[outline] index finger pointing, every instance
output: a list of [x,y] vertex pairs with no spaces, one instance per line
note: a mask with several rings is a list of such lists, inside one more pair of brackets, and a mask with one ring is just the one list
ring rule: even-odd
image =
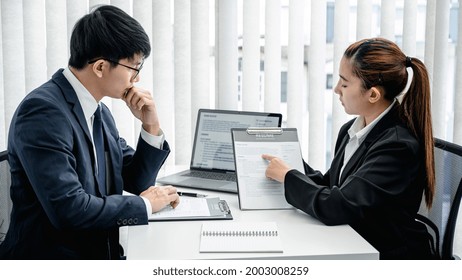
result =
[[268,154],[262,154],[262,158],[268,161],[270,161],[274,158],[276,157]]

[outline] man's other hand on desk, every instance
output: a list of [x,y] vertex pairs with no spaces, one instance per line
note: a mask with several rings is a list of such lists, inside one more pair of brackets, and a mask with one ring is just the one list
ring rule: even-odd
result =
[[151,204],[152,209],[152,213],[159,211],[169,204],[174,208],[180,203],[179,196],[175,187],[171,186],[152,186],[147,189],[140,194],[144,198],[148,199]]

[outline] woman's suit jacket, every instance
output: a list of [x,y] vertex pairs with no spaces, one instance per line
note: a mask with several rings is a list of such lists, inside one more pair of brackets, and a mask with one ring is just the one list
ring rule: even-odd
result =
[[98,188],[94,169],[95,161],[91,136],[81,107],[75,92],[63,74],[62,69],[53,75],[52,79],[29,94],[21,103],[15,113],[10,126],[8,147],[12,178],[11,194],[13,205],[10,227],[5,240],[0,247],[0,258],[15,259],[101,259],[119,258],[118,230],[120,226],[142,224],[147,224],[146,206],[140,196],[122,196],[123,189],[136,195],[155,183],[157,173],[170,151],[167,141],[163,145],[163,150],[152,147],[140,137],[135,152],[119,135],[112,116],[106,105],[102,107],[103,128],[106,140],[105,149],[109,156],[108,170],[110,186],[110,194],[104,187]]
[[428,258],[430,253],[428,235],[425,226],[415,221],[415,216],[421,203],[426,173],[423,164],[423,148],[399,117],[398,105],[395,105],[376,125],[370,132],[346,165],[340,177],[345,147],[349,139],[348,131],[354,120],[347,123],[340,129],[335,149],[335,155],[330,168],[324,175],[314,170],[305,163],[305,171],[306,175],[296,170],[292,170],[285,176],[285,196],[289,203],[323,222],[328,225],[349,224],[372,245],[379,251],[382,259]]

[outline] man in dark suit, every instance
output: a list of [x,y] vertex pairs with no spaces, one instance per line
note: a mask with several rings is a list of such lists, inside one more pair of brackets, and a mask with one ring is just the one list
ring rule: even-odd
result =
[[[156,176],[170,151],[159,124],[155,103],[149,91],[133,86],[140,78],[139,74],[144,60],[151,53],[149,38],[139,23],[121,10],[112,6],[101,6],[76,22],[71,38],[69,68],[58,70],[48,82],[29,93],[17,109],[11,123],[8,142],[8,148],[12,179],[11,194],[13,205],[10,226],[4,242],[0,246],[0,258],[9,259],[118,259],[121,255],[119,240],[119,227],[126,225],[148,224],[148,213],[157,211],[170,204],[174,207],[180,202],[174,186],[154,187]],[[105,96],[124,100],[134,116],[142,122],[142,128],[135,151],[119,135],[110,111],[100,100]],[[122,196],[123,189],[136,195]],[[96,128],[98,122],[102,127]]]

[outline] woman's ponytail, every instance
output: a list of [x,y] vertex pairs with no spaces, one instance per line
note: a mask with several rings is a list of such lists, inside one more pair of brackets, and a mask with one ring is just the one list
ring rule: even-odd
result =
[[405,66],[412,68],[413,76],[410,86],[407,92],[404,96],[401,105],[402,114],[406,120],[409,127],[422,144],[425,152],[424,157],[425,167],[427,176],[426,180],[425,197],[425,201],[428,208],[431,207],[435,190],[435,178],[434,155],[434,141],[432,128],[431,105],[431,94],[428,74],[425,66],[419,59],[415,58],[406,57]]

